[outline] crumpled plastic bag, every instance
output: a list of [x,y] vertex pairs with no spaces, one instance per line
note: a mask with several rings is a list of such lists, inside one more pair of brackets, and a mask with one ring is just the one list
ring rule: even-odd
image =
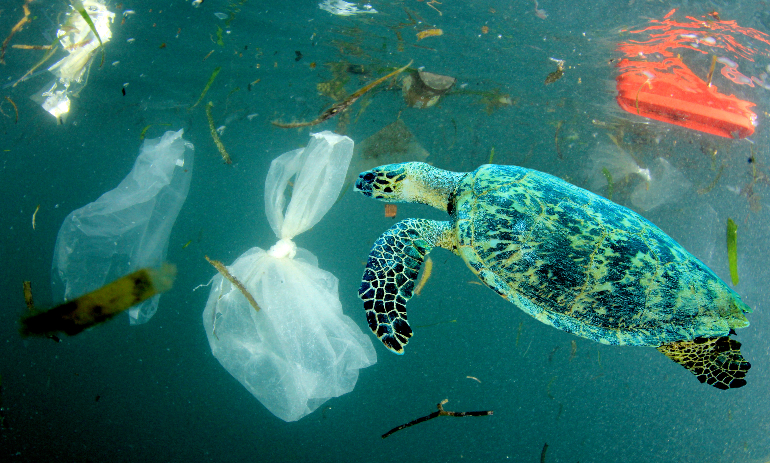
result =
[[[116,188],[107,192],[95,201],[70,213],[65,219],[58,234],[54,252],[53,267],[54,296],[62,293],[65,300],[76,298],[122,276],[144,267],[160,267],[166,256],[171,229],[187,196],[192,175],[194,152],[193,145],[182,138],[184,130],[166,132],[162,137],[145,140],[132,170]],[[156,312],[160,294],[129,309],[130,324],[146,323]]]
[[[314,135],[306,148],[288,152],[273,160],[266,180],[265,201],[268,220],[279,241],[268,252],[255,246],[242,255],[227,269],[255,299],[260,309],[252,307],[242,292],[221,275],[215,276],[203,316],[203,322],[213,354],[228,371],[273,414],[286,421],[295,421],[312,412],[327,400],[349,392],[355,387],[359,370],[375,363],[376,355],[371,341],[349,317],[343,314],[338,294],[338,279],[330,273],[319,268],[314,254],[295,245],[292,238],[314,226],[337,201],[353,151],[353,142],[349,138],[326,131]],[[285,190],[294,177],[290,203],[286,204]]]
[[86,21],[75,7],[73,2],[64,22],[57,31],[57,36],[63,50],[67,51],[67,55],[47,69],[55,75],[56,79],[49,83],[39,92],[30,97],[37,102],[47,111],[58,119],[68,113],[71,105],[70,97],[75,96],[85,87],[92,62],[97,51],[100,47],[109,42],[112,36],[110,27],[116,15],[108,9],[103,0],[83,0],[81,7],[85,10],[99,35],[98,39]]

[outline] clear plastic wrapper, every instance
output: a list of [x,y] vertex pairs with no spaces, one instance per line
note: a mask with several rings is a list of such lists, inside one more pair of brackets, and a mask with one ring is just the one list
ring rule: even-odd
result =
[[[161,137],[144,141],[139,155],[132,170],[116,188],[104,194],[95,201],[70,213],[65,219],[58,234],[54,252],[53,267],[54,295],[63,295],[64,300],[71,300],[102,286],[108,282],[144,267],[160,267],[166,256],[171,229],[187,196],[192,175],[194,151],[193,145],[182,138],[184,130],[167,132]],[[146,323],[157,310],[159,294],[128,310],[131,324]]]
[[[372,342],[349,317],[343,314],[338,294],[338,279],[319,267],[313,254],[296,246],[291,239],[314,226],[337,201],[353,152],[353,141],[327,131],[313,135],[307,148],[287,152],[273,161],[266,180],[265,201],[268,220],[279,241],[268,251],[254,247],[239,257],[228,270],[256,300],[260,310],[255,309],[240,290],[220,274],[215,276],[203,316],[203,322],[213,354],[228,371],[273,414],[286,421],[295,421],[310,413],[330,398],[351,392],[358,378],[358,370],[377,362]],[[286,191],[293,179],[291,198],[287,205]]]
[[[109,41],[112,35],[110,27],[114,19],[115,14],[108,10],[103,0],[84,0],[76,9],[75,5],[67,14],[64,22],[56,33],[62,48],[68,54],[47,69],[57,77],[37,93],[32,95],[32,99],[40,104],[47,111],[58,119],[70,111],[70,96],[77,96],[87,82],[89,70],[98,49]],[[99,36],[97,37],[78,9],[81,8],[86,12]]]

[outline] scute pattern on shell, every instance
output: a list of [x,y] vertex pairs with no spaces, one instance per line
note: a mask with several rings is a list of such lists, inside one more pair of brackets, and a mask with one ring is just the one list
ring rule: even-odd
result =
[[727,336],[731,328],[740,328],[749,325],[743,313],[751,311],[714,273],[656,226],[632,211],[550,175],[520,167],[486,165],[467,175],[456,189],[453,214],[460,253],[475,273],[494,290],[538,319],[555,327],[602,343],[655,346],[680,340],[701,337]]

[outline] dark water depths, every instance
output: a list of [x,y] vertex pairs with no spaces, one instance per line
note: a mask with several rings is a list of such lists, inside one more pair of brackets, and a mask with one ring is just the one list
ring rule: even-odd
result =
[[[659,123],[644,124],[615,105],[612,59],[622,28],[639,25],[679,7],[678,14],[698,17],[714,10],[744,26],[770,33],[766,2],[541,1],[549,17],[538,19],[532,2],[444,0],[435,11],[422,1],[370,2],[380,13],[342,17],[318,9],[317,2],[205,1],[199,8],[179,1],[127,1],[109,8],[117,13],[103,69],[94,64],[88,81],[63,125],[28,98],[52,78],[45,74],[0,91],[6,116],[0,115],[0,295],[0,369],[5,420],[0,441],[4,461],[425,461],[538,461],[547,442],[546,462],[661,462],[680,461],[765,462],[770,460],[770,353],[768,303],[770,215],[768,205],[768,92],[762,88],[729,90],[757,103],[758,127],[751,141],[723,139]],[[252,246],[269,247],[276,241],[264,215],[264,179],[272,158],[307,143],[309,130],[273,128],[270,120],[312,120],[333,101],[317,92],[315,84],[332,79],[329,62],[363,64],[367,74],[350,74],[345,87],[349,93],[409,60],[427,70],[458,78],[456,90],[431,109],[407,108],[398,88],[381,87],[374,96],[351,107],[345,133],[358,143],[400,116],[429,153],[434,166],[465,172],[487,162],[494,146],[494,162],[537,168],[606,195],[601,169],[620,155],[608,134],[618,138],[653,175],[649,186],[636,177],[614,185],[614,199],[644,214],[729,282],[724,224],[730,216],[739,226],[739,294],[755,311],[738,337],[752,366],[745,388],[723,392],[707,386],[651,348],[602,346],[542,325],[480,285],[461,260],[444,250],[433,251],[434,273],[422,294],[409,303],[409,320],[417,328],[404,356],[391,355],[374,337],[379,363],[361,371],[355,391],[329,402],[298,422],[286,423],[274,417],[216,362],[200,322],[209,289],[192,290],[215,274],[203,258],[204,253],[228,264]],[[58,344],[45,339],[20,339],[16,323],[24,308],[20,283],[31,279],[37,304],[51,306],[50,271],[56,234],[66,215],[116,186],[132,167],[141,145],[140,133],[149,123],[148,139],[179,128],[195,146],[196,162],[190,193],[170,236],[168,259],[180,269],[174,288],[162,297],[157,315],[145,325],[129,326],[125,316]],[[339,277],[343,310],[369,335],[357,290],[370,245],[393,221],[384,217],[381,204],[350,192],[311,230],[296,238],[297,244],[316,253],[321,267]],[[66,4],[30,3],[34,20],[9,43],[45,44]],[[380,435],[394,426],[429,413],[446,397],[448,410],[494,410],[493,417],[436,419],[381,440]],[[224,165],[210,136],[203,104],[188,112],[217,66],[223,68],[206,95],[234,165]],[[14,81],[41,58],[44,52],[7,48],[0,87]],[[21,0],[4,0],[0,8],[0,34],[5,36],[22,16]],[[424,206],[399,204],[399,217],[443,218],[441,213]],[[550,57],[565,60],[565,76],[546,87],[542,82],[556,68]],[[444,35],[417,41],[415,34],[428,26],[443,29]],[[672,170],[655,172],[656,158],[664,158]],[[313,129],[335,130],[339,117]],[[214,12],[235,13],[228,26]],[[489,104],[507,96],[514,105]],[[18,105],[18,124],[7,99]],[[222,46],[217,44],[217,27],[223,27]],[[35,231],[30,219],[39,203]],[[122,10],[136,11],[122,23]],[[708,189],[723,164],[722,177]]]

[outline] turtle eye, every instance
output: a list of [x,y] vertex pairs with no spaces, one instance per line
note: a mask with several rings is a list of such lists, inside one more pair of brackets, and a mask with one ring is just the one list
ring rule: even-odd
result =
[[363,180],[370,182],[374,180],[376,175],[371,172],[368,172],[362,176]]

